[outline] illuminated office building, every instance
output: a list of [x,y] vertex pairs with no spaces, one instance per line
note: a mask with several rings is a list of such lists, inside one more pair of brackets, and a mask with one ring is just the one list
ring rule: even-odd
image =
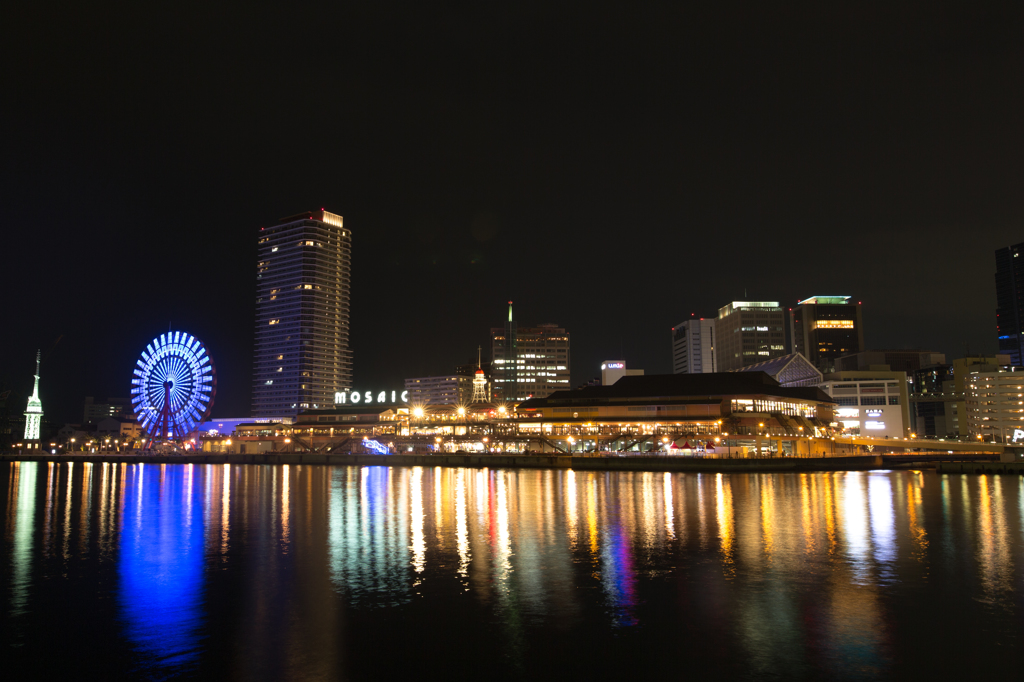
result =
[[511,402],[516,402],[532,397],[546,397],[555,391],[569,389],[570,372],[569,333],[555,324],[544,324],[528,328],[518,327],[513,319],[510,303],[509,310],[509,319],[504,328],[491,328],[493,390],[496,399]]
[[997,303],[996,314],[996,323],[999,353],[1010,355],[1012,364],[1016,366],[1024,365],[1024,288],[1024,264],[1019,257],[1024,248],[1024,242],[1008,247],[1000,248],[995,252],[997,269],[995,277]]
[[728,372],[786,354],[785,327],[784,313],[778,302],[752,302],[734,301],[720,309],[715,325],[715,355],[718,372]]
[[837,358],[858,353],[864,350],[864,338],[860,303],[849,303],[850,296],[815,296],[799,302],[790,314],[792,351],[803,355],[823,373],[834,372]]
[[271,227],[260,228],[258,235],[258,262],[253,394],[253,417],[293,416],[302,410],[333,406],[335,392],[349,390],[352,384],[352,356],[349,347],[349,313],[351,246],[351,233],[343,224],[342,216],[322,210],[288,217]]

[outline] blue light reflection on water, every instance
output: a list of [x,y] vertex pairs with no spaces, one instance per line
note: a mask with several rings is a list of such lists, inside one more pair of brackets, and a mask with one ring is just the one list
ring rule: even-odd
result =
[[[872,679],[967,669],[941,656],[968,649],[979,667],[998,672],[1021,662],[1024,639],[1024,480],[895,472],[778,475],[706,475],[393,467],[120,465],[116,468],[62,464],[49,471],[22,463],[7,479],[5,542],[8,637],[33,652],[33,633],[46,632],[74,609],[100,633],[77,651],[155,678],[188,675],[338,678],[337,672],[364,678],[401,665],[376,653],[382,642],[399,642],[421,674],[454,674],[448,647],[457,642],[463,673],[484,669],[495,679],[525,678],[550,669],[565,677],[581,665],[597,679],[619,661],[629,661],[616,672],[645,675],[680,659],[723,670],[722,679]],[[114,600],[104,600],[103,585],[112,585]],[[51,595],[74,596],[75,608]]]
[[204,500],[203,485],[194,484],[195,469],[192,465],[176,466],[135,465],[130,467],[124,481],[122,526],[119,559],[119,597],[126,636],[152,664],[178,674],[198,657],[200,646],[199,630],[202,622],[204,549],[203,542]]

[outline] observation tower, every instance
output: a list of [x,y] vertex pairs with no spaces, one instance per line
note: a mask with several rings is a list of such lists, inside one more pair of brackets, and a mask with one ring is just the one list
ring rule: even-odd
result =
[[40,368],[40,354],[37,349],[37,368],[34,377],[34,388],[32,396],[28,400],[25,415],[25,426],[24,437],[27,449],[39,449],[40,432],[41,422],[43,415],[42,407],[38,392],[39,390]]
[[475,373],[473,380],[473,391],[471,403],[486,403],[490,401],[488,388],[488,384],[484,370],[482,369],[481,358],[481,349],[478,345],[478,368]]

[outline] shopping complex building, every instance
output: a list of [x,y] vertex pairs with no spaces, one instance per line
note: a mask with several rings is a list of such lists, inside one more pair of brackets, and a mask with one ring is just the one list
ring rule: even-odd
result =
[[244,453],[303,451],[344,453],[379,452],[538,452],[567,453],[656,452],[668,454],[792,455],[813,456],[835,454],[833,399],[816,387],[783,387],[763,371],[710,374],[625,376],[612,385],[558,391],[544,398],[533,398],[517,403],[490,403],[469,405],[424,405],[401,401],[339,404],[330,409],[304,410],[293,423],[239,423],[231,437],[223,434],[204,440],[204,450]]

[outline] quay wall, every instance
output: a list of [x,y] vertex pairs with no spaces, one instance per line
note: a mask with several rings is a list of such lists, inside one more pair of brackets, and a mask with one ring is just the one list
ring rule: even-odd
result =
[[396,454],[392,455],[301,453],[222,454],[200,452],[192,454],[120,454],[30,455],[8,454],[0,455],[0,461],[87,462],[136,463],[253,464],[303,464],[369,466],[426,466],[508,468],[552,468],[600,471],[682,471],[705,472],[787,472],[863,470],[881,468],[883,463],[881,455],[817,458],[792,458],[710,459],[667,457],[613,457],[552,455]]
[[997,474],[1024,475],[1024,462],[990,462],[974,461],[972,462],[944,462],[936,464],[936,472],[942,474]]

